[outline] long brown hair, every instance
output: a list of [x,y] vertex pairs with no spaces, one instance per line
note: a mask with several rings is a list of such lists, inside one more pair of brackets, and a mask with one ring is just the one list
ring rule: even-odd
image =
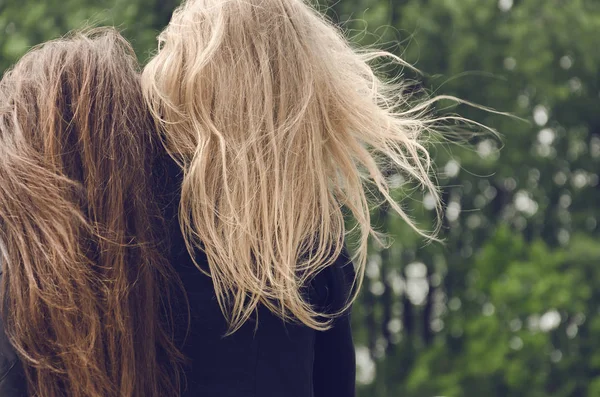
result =
[[181,356],[172,341],[164,309],[171,272],[161,255],[160,237],[156,230],[160,220],[159,208],[153,200],[151,167],[157,152],[153,140],[153,125],[142,98],[137,63],[130,45],[113,29],[99,29],[43,44],[29,52],[0,81],[0,242],[2,269],[1,293],[7,334],[24,364],[31,394],[46,397],[63,396],[130,397],[179,395],[178,362]]

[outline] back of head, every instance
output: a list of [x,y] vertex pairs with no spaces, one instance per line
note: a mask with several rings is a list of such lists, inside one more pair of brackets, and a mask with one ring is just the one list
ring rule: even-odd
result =
[[302,294],[302,288],[315,273],[330,265],[341,252],[345,230],[342,207],[349,210],[358,223],[358,280],[362,277],[369,235],[375,235],[370,223],[367,189],[371,186],[412,226],[411,220],[390,195],[383,168],[399,170],[437,195],[429,176],[429,156],[419,140],[430,124],[426,118],[427,104],[409,108],[401,84],[384,82],[375,73],[369,62],[382,57],[402,62],[389,53],[353,49],[338,29],[302,0],[188,0],[176,11],[169,26],[161,33],[158,53],[141,75],[144,94],[163,131],[166,148],[184,167],[181,207],[181,222],[191,248],[200,246],[206,253],[219,300],[234,329],[246,320],[260,301],[282,317],[298,320],[318,330],[328,325]]
[[132,396],[177,395],[173,369],[179,354],[171,343],[160,315],[160,294],[167,284],[167,271],[159,251],[155,223],[159,216],[158,208],[152,202],[150,173],[154,154],[151,118],[142,98],[136,59],[129,44],[114,29],[97,29],[41,45],[28,53],[3,78],[0,85],[0,239],[2,270],[3,317],[8,335],[25,365],[31,395],[52,396]]

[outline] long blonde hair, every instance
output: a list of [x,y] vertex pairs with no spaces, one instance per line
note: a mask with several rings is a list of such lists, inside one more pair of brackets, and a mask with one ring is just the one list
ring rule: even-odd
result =
[[409,224],[418,229],[402,207],[391,196],[386,170],[398,171],[427,190],[437,202],[437,189],[430,177],[431,160],[421,138],[437,121],[427,114],[431,100],[412,107],[401,82],[381,79],[372,65],[381,59],[404,63],[388,52],[354,49],[339,30],[303,0],[188,0],[176,10],[169,25],[159,36],[159,51],[142,72],[143,93],[162,131],[167,150],[180,163],[184,171],[179,218],[191,253],[196,247],[205,251],[219,303],[233,330],[245,322],[260,302],[282,318],[299,321],[315,329],[328,328],[330,317],[311,306],[302,290],[314,275],[331,264],[341,252],[345,235],[344,212],[346,208],[356,221],[358,240],[355,256],[358,285],[362,279],[369,236],[378,236],[370,223],[370,198],[379,195]]
[[178,376],[181,354],[173,343],[171,326],[167,323],[169,289],[174,276],[162,255],[160,211],[153,199],[152,162],[165,149],[153,142],[154,124],[142,97],[137,63],[130,45],[114,29],[97,29],[44,44],[27,53],[0,81],[0,243],[2,315],[8,337],[23,362],[29,385],[28,395],[48,397],[138,397],[179,395]]

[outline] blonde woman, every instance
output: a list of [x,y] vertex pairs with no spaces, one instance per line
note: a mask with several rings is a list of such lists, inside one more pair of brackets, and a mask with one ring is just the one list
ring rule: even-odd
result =
[[[178,256],[172,263],[183,272],[192,312],[191,330],[183,350],[188,359],[186,396],[343,397],[354,396],[354,355],[348,310],[362,282],[369,236],[377,236],[370,224],[368,191],[374,191],[411,225],[411,220],[390,195],[383,169],[400,172],[437,196],[435,187],[429,178],[429,157],[419,138],[436,120],[426,118],[428,103],[410,108],[400,84],[381,81],[370,64],[381,59],[402,62],[388,53],[354,49],[338,30],[303,0],[187,0],[175,12],[169,25],[159,36],[159,51],[142,72],[143,93],[160,129],[164,145],[178,165],[171,172],[174,204],[170,235],[183,231],[172,247]],[[344,248],[346,214],[355,221],[354,269]]]

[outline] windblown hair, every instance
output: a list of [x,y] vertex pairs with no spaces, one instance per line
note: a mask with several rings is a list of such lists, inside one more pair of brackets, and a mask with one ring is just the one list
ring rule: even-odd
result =
[[339,30],[303,0],[188,0],[175,12],[169,26],[159,35],[159,51],[142,72],[142,90],[162,131],[166,149],[182,166],[184,173],[179,219],[190,249],[204,249],[219,302],[233,331],[247,320],[260,302],[282,318],[298,321],[316,329],[328,328],[330,317],[311,306],[302,289],[315,274],[331,264],[341,252],[346,232],[343,212],[349,211],[357,223],[358,243],[355,253],[358,287],[362,279],[369,237],[377,235],[370,222],[371,198],[379,196],[409,224],[420,231],[403,208],[390,196],[389,173],[399,172],[438,198],[437,189],[430,177],[430,158],[421,138],[437,121],[428,113],[432,99],[413,106],[401,81],[381,78],[374,64],[384,58],[401,65],[404,61],[385,51],[355,50]]
[[29,395],[48,397],[83,397],[176,396],[179,392],[178,377],[180,354],[171,340],[164,299],[171,283],[171,272],[163,258],[156,224],[161,220],[158,205],[153,201],[151,167],[157,152],[151,137],[156,129],[142,97],[137,63],[130,45],[114,29],[99,29],[46,43],[29,52],[0,81],[0,227],[3,315],[7,334],[23,362],[29,385]]

